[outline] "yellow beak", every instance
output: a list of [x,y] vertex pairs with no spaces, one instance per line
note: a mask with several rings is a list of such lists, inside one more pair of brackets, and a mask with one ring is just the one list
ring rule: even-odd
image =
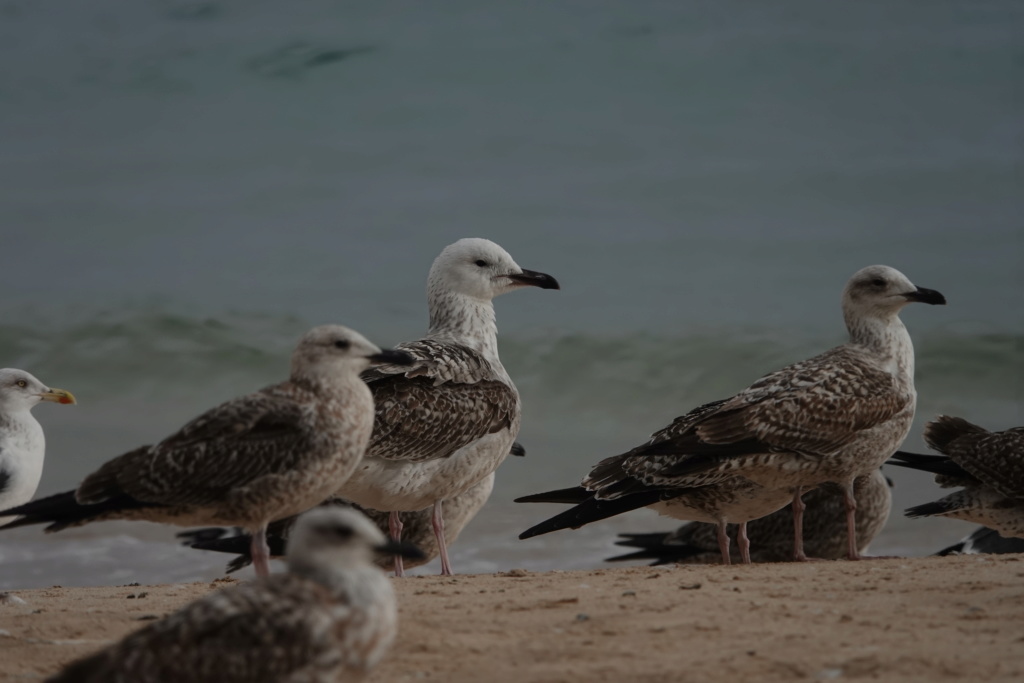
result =
[[76,404],[77,400],[71,392],[57,388],[50,388],[49,390],[40,394],[43,400],[63,404]]

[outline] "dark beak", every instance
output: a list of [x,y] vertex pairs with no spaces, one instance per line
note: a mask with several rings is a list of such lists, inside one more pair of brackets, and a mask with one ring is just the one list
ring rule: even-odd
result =
[[511,274],[506,277],[519,284],[538,287],[542,289],[552,289],[559,290],[560,286],[556,279],[549,275],[534,271],[524,270],[520,274]]
[[935,290],[923,288],[918,288],[916,291],[907,293],[903,295],[908,301],[924,303],[934,305],[946,305],[947,301],[941,293]]
[[510,455],[521,457],[526,456],[526,449],[518,442],[514,442],[510,450]]
[[411,543],[403,542],[398,542],[389,539],[385,544],[375,547],[374,550],[382,554],[397,555],[410,560],[420,560],[425,559],[426,555],[417,547]]
[[409,365],[415,363],[415,358],[409,354],[403,351],[386,349],[380,353],[368,356],[369,360],[376,364]]

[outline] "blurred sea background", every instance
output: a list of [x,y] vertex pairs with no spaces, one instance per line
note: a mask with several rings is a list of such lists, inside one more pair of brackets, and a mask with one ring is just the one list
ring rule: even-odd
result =
[[[140,444],[155,442],[213,404],[286,377],[291,346],[313,324],[341,321],[386,346],[426,331],[425,278],[436,253],[462,236],[498,241],[524,267],[556,275],[563,291],[522,291],[496,300],[503,362],[522,392],[525,457],[506,460],[490,502],[452,548],[457,572],[594,567],[613,552],[616,532],[672,529],[678,524],[645,511],[521,543],[515,535],[557,507],[514,505],[514,496],[578,483],[590,464],[644,441],[649,434],[700,403],[730,395],[764,374],[845,340],[838,295],[850,273],[883,262],[949,297],[948,307],[911,306],[903,315],[918,348],[918,419],[905,447],[920,451],[923,422],[945,412],[997,429],[1024,424],[1024,196],[1021,190],[1024,5],[1015,0],[817,2],[548,0],[544,2],[271,0],[0,0],[0,227],[0,366],[20,367],[79,396],[78,407],[37,407],[49,443],[40,496],[71,488],[101,463]],[[0,588],[198,580],[220,576],[226,557],[177,547],[170,527],[136,523],[102,523],[49,536],[34,527],[0,534]],[[961,522],[903,519],[900,510],[941,495],[927,474],[887,469],[896,483],[894,513],[873,552],[923,556],[953,542],[973,527]]]

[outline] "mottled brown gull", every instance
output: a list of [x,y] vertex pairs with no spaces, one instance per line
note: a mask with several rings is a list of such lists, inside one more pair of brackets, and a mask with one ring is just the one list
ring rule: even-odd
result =
[[938,484],[944,488],[957,487],[963,488],[934,502],[917,506],[904,511],[908,517],[941,516],[978,523],[995,530],[1004,536],[1024,538],[1024,426],[997,432],[990,432],[961,418],[941,416],[926,425],[924,436],[926,443],[944,456],[914,454],[900,451],[892,458],[892,464],[934,473]]
[[[43,400],[67,405],[76,403],[74,396],[66,390],[48,387],[27,371],[11,368],[0,369],[0,511],[29,501],[35,493],[41,477],[45,453],[45,437],[41,426],[30,411]],[[0,525],[11,521],[12,517],[0,517]]]
[[[194,549],[237,554],[226,566],[227,573],[234,572],[251,564],[250,538],[247,534],[229,535],[229,530],[219,527],[186,531],[177,535]],[[493,488],[495,474],[491,473],[471,488],[445,501],[445,539],[449,546],[453,545],[466,525],[485,504]],[[432,527],[432,507],[418,511],[402,513],[403,541],[413,544],[423,552],[423,557],[417,560],[404,562],[405,569],[421,566],[438,557],[440,552]],[[268,527],[267,538],[272,559],[282,557],[298,516],[272,522]],[[385,533],[390,533],[389,513],[360,507],[338,496],[332,496],[320,506],[353,507],[363,513]],[[394,566],[392,555],[382,556],[375,559],[378,565],[385,568]]]
[[[464,492],[494,471],[509,453],[520,426],[521,409],[518,392],[498,357],[497,332],[492,298],[526,286],[557,290],[558,282],[550,275],[522,269],[503,248],[487,239],[466,238],[446,247],[431,265],[427,286],[429,328],[425,338],[396,346],[416,358],[411,367],[382,366],[363,374],[373,393],[376,408],[374,430],[364,460],[337,493],[365,508],[390,511],[391,537],[400,539],[402,528],[399,512],[433,508],[432,523],[441,557],[442,574],[452,574],[444,536],[443,501]],[[402,575],[402,562],[396,559],[396,575]]]
[[[625,460],[635,472],[655,473],[676,488],[718,485],[739,475],[765,490],[786,490],[792,493],[795,559],[807,559],[802,545],[803,491],[830,481],[843,487],[847,516],[848,557],[859,558],[856,537],[856,502],[852,491],[855,478],[876,470],[898,447],[909,431],[916,406],[913,345],[898,313],[909,303],[945,304],[945,298],[937,291],[916,287],[901,272],[886,266],[871,266],[854,273],[843,290],[842,309],[850,339],[846,344],[763,377],[745,390],[693,419],[683,419],[655,435],[647,444],[599,463],[582,485],[589,490],[609,489],[621,498],[626,491],[615,485]],[[525,531],[522,538],[587,522],[569,517],[560,521],[550,520]],[[651,504],[638,497],[636,507]]]
[[289,380],[227,402],[203,414],[157,445],[143,446],[111,460],[85,479],[77,489],[0,512],[22,516],[2,528],[48,522],[47,532],[100,520],[133,519],[182,525],[221,524],[244,527],[252,536],[252,554],[257,574],[264,576],[269,572],[265,530],[270,521],[299,513],[316,505],[339,488],[361,460],[373,426],[373,400],[358,374],[372,364],[410,362],[407,353],[383,351],[352,330],[335,324],[314,328],[303,337],[293,354]]
[[389,579],[371,561],[376,552],[409,552],[410,548],[389,542],[373,524],[354,509],[318,508],[299,517],[288,550],[288,572],[218,590],[188,605],[177,612],[130,635],[118,643],[72,664],[48,681],[54,683],[324,683],[362,679],[385,656],[397,633],[397,605]]
[[[692,522],[667,533],[639,533],[619,534],[623,539],[616,544],[640,550],[610,558],[606,561],[651,560],[652,565],[676,563],[707,564],[721,561],[716,526],[708,523]],[[834,484],[825,484],[805,494],[802,499],[805,505],[804,548],[809,557],[820,559],[839,559],[847,554],[845,527],[846,511],[842,489]],[[891,485],[880,470],[855,479],[854,492],[857,505],[857,545],[862,554],[884,526],[891,510]],[[753,562],[783,562],[793,559],[792,542],[792,511],[790,505],[749,523],[750,555]]]

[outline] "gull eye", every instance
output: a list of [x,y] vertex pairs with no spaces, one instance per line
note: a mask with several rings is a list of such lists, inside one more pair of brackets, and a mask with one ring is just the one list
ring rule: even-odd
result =
[[872,285],[876,287],[883,287],[886,285],[886,281],[882,278],[878,277],[879,278],[874,278],[871,282]]
[[336,340],[334,343],[334,347],[340,349],[344,350],[350,348],[350,342],[347,340]]
[[475,261],[475,265],[482,268],[487,266],[488,264],[485,260],[481,259],[479,259]]
[[21,388],[25,388],[28,386],[28,382],[23,379],[21,379],[16,381],[15,385]]

